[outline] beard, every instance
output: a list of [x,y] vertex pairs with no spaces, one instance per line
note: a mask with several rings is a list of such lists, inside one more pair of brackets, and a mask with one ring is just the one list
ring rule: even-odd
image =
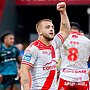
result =
[[44,35],[43,33],[43,37],[49,41],[53,40],[54,37],[49,37],[49,35]]

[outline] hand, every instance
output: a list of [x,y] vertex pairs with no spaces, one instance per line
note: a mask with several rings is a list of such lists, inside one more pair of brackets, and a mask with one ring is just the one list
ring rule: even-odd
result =
[[0,73],[0,84],[3,80],[3,77]]
[[20,79],[21,77],[21,71],[22,70],[18,69],[18,75]]
[[57,10],[61,12],[65,11],[66,9],[66,3],[65,2],[61,2],[57,4]]

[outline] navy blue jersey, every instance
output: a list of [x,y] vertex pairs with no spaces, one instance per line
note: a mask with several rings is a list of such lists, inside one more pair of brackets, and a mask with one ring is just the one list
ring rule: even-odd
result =
[[17,61],[19,54],[20,56],[20,50],[19,52],[18,47],[17,49],[14,45],[8,48],[5,47],[3,43],[0,47],[0,74],[5,75],[13,75],[17,74]]

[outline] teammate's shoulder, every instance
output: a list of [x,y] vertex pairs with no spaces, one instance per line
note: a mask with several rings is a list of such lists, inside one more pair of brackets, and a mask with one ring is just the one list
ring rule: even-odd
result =
[[90,41],[90,39],[86,36],[85,35],[83,36],[86,40]]

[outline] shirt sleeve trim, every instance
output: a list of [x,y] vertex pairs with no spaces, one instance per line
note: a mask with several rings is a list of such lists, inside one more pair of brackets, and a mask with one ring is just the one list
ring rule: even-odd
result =
[[62,43],[64,43],[64,38],[59,34],[56,35],[61,39]]
[[31,63],[24,61],[22,61],[21,64],[25,64],[31,67],[35,66]]

